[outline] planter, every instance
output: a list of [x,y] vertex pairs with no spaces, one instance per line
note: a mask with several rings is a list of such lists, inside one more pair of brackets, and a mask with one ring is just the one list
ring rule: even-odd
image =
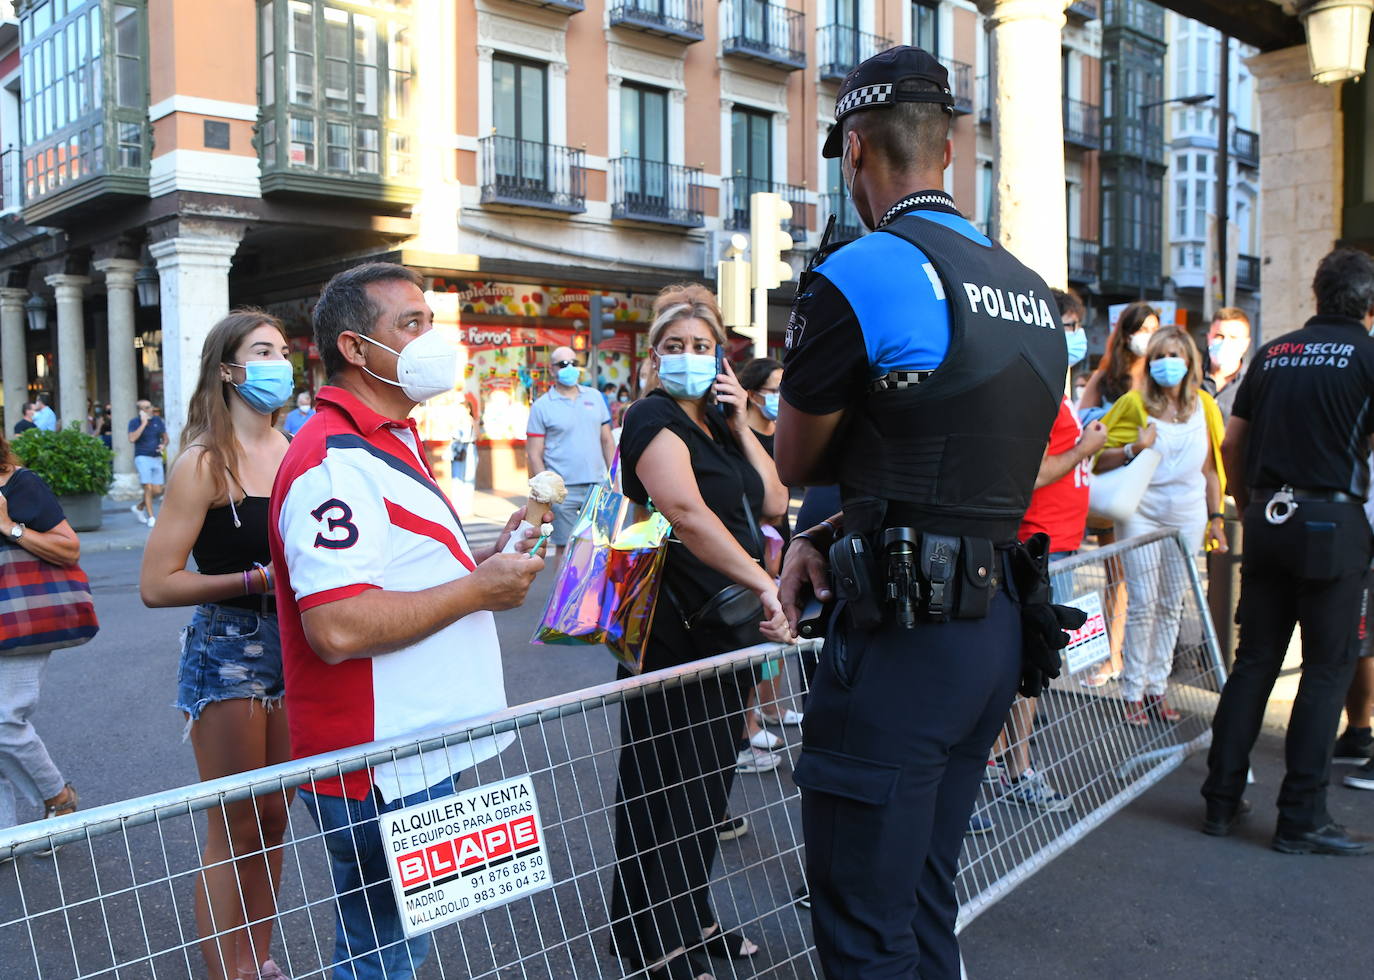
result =
[[68,521],[74,530],[79,532],[99,530],[102,524],[102,495],[94,493],[73,495],[59,495],[58,500]]

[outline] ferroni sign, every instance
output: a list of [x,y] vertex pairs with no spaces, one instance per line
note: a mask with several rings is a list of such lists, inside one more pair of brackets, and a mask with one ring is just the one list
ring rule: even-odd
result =
[[525,776],[484,786],[380,816],[393,887],[407,937],[412,937],[553,886],[532,779]]

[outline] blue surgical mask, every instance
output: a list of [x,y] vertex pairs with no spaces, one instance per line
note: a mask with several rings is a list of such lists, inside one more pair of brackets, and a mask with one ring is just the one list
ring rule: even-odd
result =
[[254,410],[265,415],[270,414],[290,401],[295,390],[293,364],[287,360],[255,361],[244,364],[225,363],[244,369],[245,381],[234,386],[241,398]]
[[1182,382],[1188,372],[1187,362],[1183,358],[1175,356],[1165,356],[1150,362],[1149,368],[1151,376],[1157,383],[1164,387],[1172,387]]
[[762,414],[767,420],[776,420],[778,416],[780,401],[780,395],[776,392],[771,393],[765,393],[763,396],[763,403],[759,407]]
[[1211,341],[1208,347],[1208,352],[1210,359],[1214,362],[1218,361],[1224,351],[1226,343],[1225,339],[1218,337]]
[[1082,329],[1065,333],[1069,366],[1076,365],[1084,359],[1087,353],[1087,341],[1086,332]]
[[557,382],[561,385],[567,387],[576,385],[580,377],[580,367],[573,365],[559,368],[556,373]]
[[717,378],[717,362],[714,355],[681,353],[660,355],[659,378],[664,390],[674,398],[697,399],[705,395]]

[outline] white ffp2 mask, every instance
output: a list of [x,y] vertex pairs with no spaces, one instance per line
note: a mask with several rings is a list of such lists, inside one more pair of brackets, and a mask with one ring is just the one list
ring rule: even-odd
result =
[[365,367],[363,369],[375,379],[400,388],[407,398],[417,403],[421,403],[453,389],[457,382],[459,366],[459,352],[439,331],[432,329],[413,340],[398,352],[366,335],[358,333],[363,339],[397,356],[397,381],[383,378]]

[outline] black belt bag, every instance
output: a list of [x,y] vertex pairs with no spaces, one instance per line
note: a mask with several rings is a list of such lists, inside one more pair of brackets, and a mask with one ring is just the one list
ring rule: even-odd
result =
[[985,538],[957,537],[925,533],[920,536],[918,578],[924,600],[917,616],[927,622],[944,622],[954,619],[982,619],[987,615],[999,581],[997,570],[998,556],[993,542]]
[[[730,584],[714,594],[689,615],[669,586],[666,593],[680,612],[685,628],[701,645],[703,649],[715,652],[725,652],[755,645],[764,642],[760,627],[764,614],[762,603],[754,591],[740,584]],[[762,554],[762,540],[746,495],[742,495],[743,508],[756,545]]]

